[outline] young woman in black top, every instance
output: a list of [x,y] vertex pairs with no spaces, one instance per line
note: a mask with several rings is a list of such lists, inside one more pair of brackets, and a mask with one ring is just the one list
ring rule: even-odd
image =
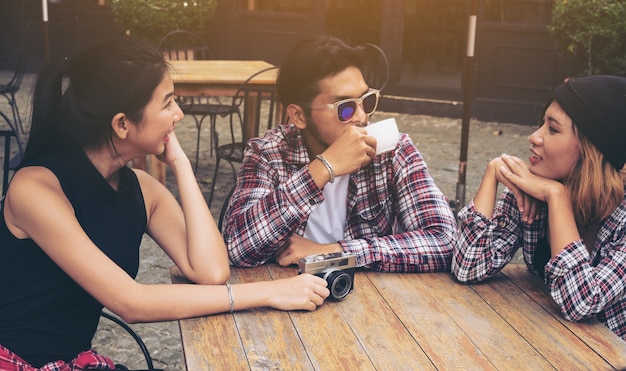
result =
[[[72,59],[51,64],[41,73],[35,88],[31,131],[23,163],[11,181],[0,213],[0,281],[6,284],[0,297],[0,369],[43,366],[51,362],[74,366],[96,357],[98,362],[109,366],[110,361],[89,351],[102,306],[106,307],[130,323],[170,320],[262,306],[286,310],[314,310],[328,295],[325,279],[306,274],[287,279],[230,286],[226,283],[231,273],[224,243],[197,184],[192,168],[173,131],[184,115],[174,100],[174,86],[166,63],[157,51],[137,41],[127,39],[103,43]],[[143,233],[148,233],[168,255],[187,278],[196,283],[187,285],[144,285],[134,280],[139,265],[139,248]],[[154,154],[169,167],[178,185],[180,202],[160,183],[145,172],[125,166],[134,158]]]

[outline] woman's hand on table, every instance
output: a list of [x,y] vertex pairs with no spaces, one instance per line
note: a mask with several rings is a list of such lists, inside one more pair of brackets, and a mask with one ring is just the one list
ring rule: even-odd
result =
[[314,310],[323,303],[330,293],[325,279],[309,274],[301,274],[294,277],[272,281],[273,287],[271,291],[270,306],[277,309],[284,310]]

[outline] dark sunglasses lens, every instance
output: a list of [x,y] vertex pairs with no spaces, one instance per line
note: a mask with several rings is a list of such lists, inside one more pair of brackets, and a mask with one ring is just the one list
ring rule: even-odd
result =
[[371,93],[371,94],[364,98],[363,101],[363,109],[366,114],[370,114],[373,113],[376,108],[377,104],[377,96],[375,93]]
[[356,111],[356,102],[352,101],[348,102],[346,102],[341,104],[337,107],[337,111],[339,120],[343,122],[349,121],[354,115]]

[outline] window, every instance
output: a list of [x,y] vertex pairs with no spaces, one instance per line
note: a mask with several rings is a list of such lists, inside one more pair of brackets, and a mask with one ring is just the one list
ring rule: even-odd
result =
[[485,0],[485,9],[484,14],[485,18],[485,22],[497,23],[516,24],[543,25],[549,24],[551,20],[551,14],[552,2],[549,0]]

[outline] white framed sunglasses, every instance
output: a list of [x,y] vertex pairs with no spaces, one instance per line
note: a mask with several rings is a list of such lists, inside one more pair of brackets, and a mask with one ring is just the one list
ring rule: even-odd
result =
[[338,120],[343,123],[346,123],[350,121],[356,113],[358,105],[362,107],[364,112],[368,115],[370,115],[375,112],[379,101],[380,91],[376,89],[369,89],[366,93],[359,98],[353,98],[341,100],[332,104],[328,104],[323,108],[315,108],[308,104],[302,105],[312,109],[329,109],[336,110]]

